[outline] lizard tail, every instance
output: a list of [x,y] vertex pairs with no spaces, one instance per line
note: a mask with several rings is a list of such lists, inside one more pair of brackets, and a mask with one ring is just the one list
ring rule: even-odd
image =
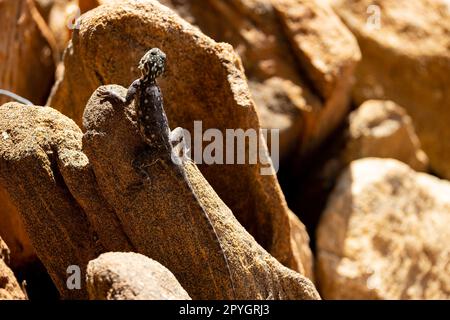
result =
[[7,96],[23,104],[28,105],[33,105],[33,103],[25,98],[22,97],[14,93],[7,90],[1,89],[0,90],[0,94]]

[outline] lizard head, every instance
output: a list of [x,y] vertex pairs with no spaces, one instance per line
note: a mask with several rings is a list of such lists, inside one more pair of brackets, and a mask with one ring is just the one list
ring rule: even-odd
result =
[[145,54],[141,59],[138,67],[141,72],[143,77],[153,81],[163,73],[165,68],[166,54],[158,48],[153,48],[148,51]]

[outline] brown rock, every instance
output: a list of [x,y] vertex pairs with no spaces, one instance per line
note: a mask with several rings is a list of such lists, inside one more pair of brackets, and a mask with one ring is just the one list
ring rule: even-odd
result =
[[[127,86],[139,76],[136,65],[143,53],[151,47],[159,47],[167,54],[168,60],[166,74],[160,83],[164,96],[167,114],[172,127],[181,126],[192,132],[194,120],[202,120],[203,129],[217,128],[223,132],[227,129],[259,129],[258,121],[238,56],[234,53],[229,45],[216,43],[163,6],[155,2],[124,1],[119,7],[113,2],[93,10],[82,16],[80,30],[75,30],[73,39],[65,55],[65,72],[58,82],[49,103],[80,123],[85,104],[95,89],[101,84],[116,83]],[[199,165],[200,169],[211,185],[239,220],[261,245],[285,265],[295,270],[303,270],[303,262],[297,260],[297,255],[293,253],[289,228],[289,212],[275,176],[260,174],[261,164],[251,165]]]
[[424,0],[411,1],[407,0],[389,0],[377,1],[380,15],[380,29],[374,28],[371,23],[377,12],[367,13],[368,6],[374,3],[370,0],[333,0],[335,9],[358,39],[364,57],[357,71],[358,80],[354,90],[354,98],[359,103],[369,99],[390,99],[404,107],[412,117],[424,150],[429,157],[432,169],[446,178],[450,178],[450,149],[446,143],[438,142],[450,140],[450,130],[448,124],[450,120],[450,112],[448,108],[450,103],[450,11],[444,1]]
[[169,270],[159,263],[140,254],[129,252],[125,253],[119,252],[110,252],[102,254],[97,258],[89,262],[87,269],[87,282],[89,298],[97,300],[192,300],[179,283],[175,277]]
[[4,187],[0,183],[0,204],[1,202],[0,211],[1,222],[0,225],[0,234],[10,249],[10,254],[11,258],[10,265],[14,268],[20,268],[36,260],[36,254],[28,236],[26,232],[18,210],[13,203]]
[[[147,166],[147,171],[150,181],[144,181],[131,165],[134,159],[142,154],[146,146],[141,138],[135,120],[134,103],[122,110],[123,106],[101,102],[95,91],[86,108],[83,121],[87,131],[84,136],[83,146],[90,159],[100,188],[123,225],[123,229],[137,251],[158,261],[171,270],[181,284],[193,299],[315,299],[319,298],[312,283],[306,278],[282,265],[254,241],[207,182],[194,163],[186,163],[183,168],[190,182],[183,181],[173,168],[160,162]],[[111,89],[125,96],[126,89],[115,85]]]
[[62,172],[73,170],[71,167],[83,166],[87,159],[81,152],[81,132],[74,122],[49,107],[26,106],[16,103],[9,103],[0,107],[0,131],[2,135],[0,142],[0,182],[19,211],[27,232],[38,255],[64,298],[81,298],[86,297],[85,287],[81,290],[69,290],[66,285],[67,269],[70,265],[78,265],[84,271],[88,261],[98,256],[94,240],[96,236],[87,221],[83,210],[70,193]]
[[450,272],[448,260],[450,253],[449,247],[450,235],[448,226],[450,222],[450,183],[426,174],[415,172],[406,165],[396,160],[386,159],[368,158],[354,161],[341,177],[329,200],[318,230],[317,243],[318,247],[317,264],[318,270],[317,277],[321,292],[325,298],[332,299],[448,299],[450,295]]
[[[57,51],[54,38],[32,0],[7,0],[0,3],[0,11],[3,17],[0,21],[0,37],[2,40],[0,44],[0,88],[8,90],[20,95],[37,104],[43,104],[46,100],[54,80],[54,75],[56,63]],[[0,94],[0,105],[11,99]]]
[[[70,275],[67,267],[77,265],[84,271],[88,262],[100,253],[113,250],[136,251],[157,258],[171,269],[193,298],[234,298],[315,299],[319,297],[312,283],[306,278],[283,266],[256,243],[237,221],[193,164],[185,168],[193,187],[197,200],[190,189],[173,173],[154,166],[150,174],[152,180],[150,186],[143,185],[130,162],[143,147],[132,121],[121,111],[114,112],[109,119],[111,108],[91,102],[85,121],[88,127],[107,134],[97,134],[91,129],[85,136],[84,145],[91,155],[90,161],[81,150],[81,132],[74,122],[49,107],[24,106],[16,103],[5,104],[0,109],[2,139],[0,145],[0,182],[8,193],[21,214],[25,226],[39,257],[45,265],[63,298],[88,298],[85,286],[78,290],[69,289],[66,283]],[[206,214],[211,218],[217,235],[207,226]],[[127,111],[128,117],[132,112],[131,105]]]
[[[253,0],[247,1],[237,0],[185,1],[165,0],[164,3],[172,6],[185,18],[199,26],[201,30],[216,40],[230,43],[241,56],[250,82],[250,87],[260,114],[262,127],[267,128],[277,127],[281,129],[280,136],[281,141],[280,150],[281,159],[285,159],[293,152],[297,151],[302,158],[315,151],[320,144],[342,121],[348,110],[354,68],[360,57],[360,52],[355,39],[330,8],[328,4],[312,1],[276,0]],[[276,82],[276,88],[271,87]]]
[[0,300],[25,300],[26,298],[25,294],[21,289],[12,271],[8,266],[9,256],[9,249],[0,237]]
[[349,127],[346,148],[342,157],[345,166],[354,160],[366,157],[393,158],[401,161],[407,164],[416,171],[426,171],[428,163],[427,157],[420,147],[420,143],[416,135],[411,119],[404,109],[391,101],[370,100],[363,103],[360,107],[350,114],[349,121]]
[[422,150],[411,120],[403,108],[390,101],[371,100],[364,103],[349,115],[345,127],[334,136],[315,158],[316,162],[307,175],[302,177],[296,185],[295,199],[291,202],[292,208],[297,212],[301,212],[300,217],[310,230],[315,230],[320,216],[326,204],[326,200],[335,184],[337,178],[348,164],[354,160],[368,157],[391,158],[403,161],[417,171],[428,171],[428,158]]

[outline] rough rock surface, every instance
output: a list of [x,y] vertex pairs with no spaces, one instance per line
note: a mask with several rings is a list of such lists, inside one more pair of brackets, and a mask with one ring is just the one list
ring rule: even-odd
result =
[[357,84],[354,90],[354,97],[357,103],[370,99],[386,99],[394,101],[406,109],[413,120],[424,150],[429,157],[432,169],[445,178],[450,179],[450,149],[447,144],[438,141],[450,141],[450,108],[450,35],[450,11],[447,0],[387,0],[377,1],[380,13],[380,29],[374,28],[367,20],[377,12],[367,13],[368,6],[373,4],[373,0],[333,0],[335,9],[356,36],[362,51],[363,59],[357,70]]
[[186,1],[166,0],[162,2],[173,7],[186,19],[199,26],[201,30],[216,40],[231,43],[242,58],[251,90],[260,114],[262,127],[267,128],[279,128],[281,137],[280,152],[281,158],[285,158],[294,152],[304,156],[316,149],[324,139],[340,124],[347,112],[354,69],[360,58],[360,52],[354,37],[326,3],[319,3],[314,1],[282,0],[275,1],[265,0],[232,0]]
[[368,158],[352,162],[349,168],[342,175],[329,200],[318,230],[317,243],[317,277],[321,293],[324,298],[333,299],[450,299],[450,294],[450,232],[448,227],[450,223],[450,182],[422,173],[417,173],[404,164],[396,160],[388,159]]
[[[147,167],[147,174],[152,178],[145,182],[130,164],[144,151],[146,146],[140,137],[135,119],[134,104],[126,107],[105,102],[94,92],[86,108],[83,121],[86,131],[83,140],[84,149],[90,160],[101,191],[121,222],[123,229],[136,251],[158,261],[171,270],[181,284],[193,299],[315,299],[319,297],[312,283],[306,278],[282,265],[262,248],[238,222],[231,211],[223,202],[202,175],[193,162],[186,163],[183,168],[189,180],[189,184],[184,181],[169,167],[156,163]],[[113,85],[110,89],[125,97],[125,88]],[[212,230],[207,217],[212,223]]]
[[[144,147],[132,119],[133,107],[129,106],[126,112],[100,104],[95,93],[86,113],[85,123],[88,129],[84,137],[74,122],[50,107],[25,106],[17,103],[9,103],[0,107],[0,131],[2,135],[0,142],[0,181],[20,213],[37,254],[46,267],[63,298],[88,298],[85,285],[79,290],[70,290],[67,285],[69,265],[78,265],[83,273],[89,261],[106,251],[136,251],[156,259],[169,267],[192,298],[289,299],[315,299],[319,297],[313,284],[305,277],[283,266],[256,243],[240,224],[193,164],[188,164],[185,168],[196,195],[172,172],[153,165],[149,174],[153,178],[150,184],[143,182],[130,163]],[[216,234],[208,227],[205,212],[213,222]],[[82,149],[82,144],[89,155],[89,160]]]
[[310,230],[315,230],[320,216],[325,206],[326,200],[335,184],[337,178],[347,165],[354,160],[368,157],[391,158],[404,162],[417,171],[428,171],[428,158],[422,150],[410,117],[406,113],[404,109],[390,101],[370,100],[365,102],[350,114],[347,119],[345,127],[333,137],[317,156],[315,165],[301,179],[291,203],[292,207],[296,212],[300,212],[300,217]]
[[[32,0],[6,0],[0,2],[0,11],[3,17],[16,17],[13,19],[0,19],[0,71],[0,88],[11,91],[24,97],[36,104],[44,104],[54,81],[54,75],[56,63],[56,44],[52,34],[36,7]],[[11,99],[2,95],[0,97],[0,105]]]
[[110,252],[102,254],[97,258],[89,262],[87,269],[87,288],[90,299],[99,300],[190,300],[191,298],[181,286],[175,277],[169,270],[159,263],[143,255],[130,252],[125,253],[121,252]]
[[[258,119],[253,105],[239,58],[229,45],[215,42],[187,23],[169,9],[153,1],[122,1],[120,6],[112,2],[90,11],[81,17],[80,30],[74,30],[73,39],[65,54],[65,72],[54,88],[49,104],[53,106],[79,123],[86,103],[94,90],[101,84],[116,83],[126,87],[139,76],[137,63],[145,51],[156,46],[162,49],[168,56],[166,75],[160,82],[164,97],[166,111],[172,127],[180,126],[192,131],[194,120],[201,120],[203,129],[216,128],[225,133],[225,129],[259,129]],[[210,184],[244,226],[264,248],[285,265],[300,272],[305,270],[297,252],[293,252],[287,205],[274,175],[261,175],[262,164],[249,165],[199,165],[200,169]],[[298,246],[306,248],[301,242]],[[264,149],[266,145],[259,144]]]
[[[0,142],[0,182],[19,211],[27,232],[39,257],[44,264],[63,297],[68,298],[81,298],[86,296],[85,290],[68,290],[66,284],[67,275],[66,270],[69,265],[87,266],[88,261],[97,257],[100,252],[95,249],[94,235],[85,217],[85,213],[69,192],[66,181],[71,176],[64,173],[76,171],[77,167],[88,166],[87,158],[81,152],[81,131],[74,122],[53,109],[46,107],[26,106],[16,103],[9,103],[0,106],[0,131],[2,135]],[[79,172],[80,181],[88,180]],[[84,190],[83,185],[78,185],[79,189]],[[108,224],[109,219],[102,222]]]
[[9,256],[9,249],[0,237],[0,300],[22,300],[26,299],[25,295],[21,289],[12,271],[8,266]]
[[407,164],[413,169],[417,171],[426,171],[428,163],[427,155],[421,150],[421,146],[410,117],[403,108],[391,101],[370,100],[365,102],[357,109],[350,114],[349,119],[349,126],[347,138],[347,144],[342,156],[344,166],[356,159],[367,157],[392,158],[399,160]]

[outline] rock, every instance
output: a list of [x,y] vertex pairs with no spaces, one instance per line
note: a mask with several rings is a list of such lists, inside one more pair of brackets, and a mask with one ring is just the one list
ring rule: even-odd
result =
[[393,158],[401,161],[407,164],[413,169],[417,171],[427,171],[428,160],[426,154],[421,150],[421,146],[410,117],[403,108],[391,101],[370,100],[365,102],[357,109],[350,114],[347,142],[346,148],[342,157],[345,166],[354,160],[366,157]]
[[[9,103],[0,106],[0,131],[2,135],[0,142],[0,184],[5,190],[20,213],[26,230],[37,253],[59,290],[63,298],[81,298],[86,297],[85,287],[81,290],[69,290],[66,285],[68,275],[66,271],[70,265],[78,265],[83,271],[89,261],[98,256],[94,240],[96,236],[85,218],[86,214],[72,196],[66,184],[66,171],[74,171],[74,168],[86,166],[87,159],[81,152],[81,132],[74,122],[49,107],[26,106],[16,103]],[[109,224],[106,218],[103,223]]]
[[26,232],[18,210],[13,203],[4,187],[0,183],[0,202],[2,205],[0,208],[0,217],[1,221],[0,226],[0,234],[10,249],[10,254],[11,258],[10,265],[14,268],[20,268],[26,266],[26,265],[35,261],[37,257],[34,249]]
[[[357,70],[357,81],[353,95],[357,103],[372,99],[386,99],[394,101],[405,108],[413,120],[424,150],[429,157],[431,168],[440,175],[448,179],[450,178],[450,150],[446,143],[438,142],[450,140],[450,112],[448,108],[450,104],[450,11],[444,1],[424,0],[413,1],[403,0],[389,0],[377,1],[378,7],[367,14],[368,6],[374,3],[370,0],[333,0],[335,8],[343,20],[356,36],[363,54],[363,59]],[[380,13],[380,28],[370,21],[376,22],[376,13]]]
[[404,164],[396,160],[388,159],[367,158],[352,162],[348,169],[341,176],[329,200],[318,229],[317,242],[317,277],[322,295],[328,299],[450,299],[450,271],[448,261],[450,250],[448,244],[450,240],[450,183],[424,173],[417,173]]
[[316,162],[306,175],[302,177],[296,185],[295,197],[290,203],[295,211],[301,213],[300,217],[310,230],[315,230],[321,213],[324,209],[326,200],[335,184],[337,178],[348,164],[354,160],[368,157],[391,158],[403,161],[417,171],[428,171],[428,158],[422,150],[411,120],[403,108],[391,101],[371,100],[365,102],[350,114],[347,119],[345,127],[334,136],[315,158]]
[[9,256],[9,249],[0,237],[0,300],[25,300],[26,298],[25,294],[21,289],[12,271],[8,266]]
[[312,281],[314,281],[314,275],[313,256],[309,245],[310,239],[305,227],[298,217],[292,212],[289,212],[289,217],[291,233],[291,246],[292,244],[294,254],[298,255],[297,261],[304,261],[303,266],[302,264],[303,269],[298,271],[304,275]]
[[[146,166],[146,172],[151,180],[144,181],[130,164],[138,157],[145,161],[140,155],[146,147],[140,136],[135,119],[134,104],[125,107],[106,102],[94,92],[86,107],[83,121],[86,131],[83,140],[83,147],[92,164],[99,187],[120,220],[127,237],[137,252],[141,253],[161,263],[171,271],[193,299],[319,299],[314,286],[308,279],[282,265],[255,242],[253,237],[242,227],[233,214],[208,183],[193,162],[188,162],[182,167],[190,183],[183,180],[174,168],[156,163]],[[112,85],[109,89],[125,96],[126,88]]]
[[[179,125],[192,133],[194,120],[201,120],[203,129],[216,128],[222,131],[238,128],[259,130],[259,124],[240,60],[229,45],[215,42],[187,23],[169,9],[153,1],[146,2],[122,1],[119,7],[113,1],[88,12],[82,16],[80,30],[74,30],[73,38],[65,54],[65,71],[54,88],[49,104],[60,110],[80,124],[84,108],[93,91],[102,84],[116,83],[126,87],[139,76],[136,66],[143,53],[152,47],[160,47],[168,56],[166,75],[160,82],[164,97],[166,110],[172,129]],[[303,263],[293,251],[287,206],[275,175],[261,175],[262,164],[210,165],[198,164],[202,173],[214,189],[245,227],[265,249],[285,265],[295,270],[304,270]],[[260,144],[264,151],[264,144]]]
[[175,277],[169,270],[159,263],[143,255],[130,252],[125,253],[119,252],[111,252],[102,254],[97,258],[89,262],[87,269],[87,289],[89,294],[89,298],[95,300],[192,300],[179,283]]
[[[85,285],[74,291],[69,285],[75,276],[73,266],[78,266],[81,272],[78,276],[82,280],[88,262],[106,251],[136,251],[160,261],[172,271],[193,298],[284,299],[319,299],[316,288],[308,279],[285,267],[258,245],[239,223],[203,177],[194,164],[188,164],[184,169],[190,178],[194,193],[172,172],[153,165],[149,173],[152,178],[150,186],[144,183],[130,164],[143,146],[131,117],[133,106],[129,106],[126,113],[116,108],[114,113],[106,104],[99,104],[95,93],[86,111],[85,123],[88,130],[82,139],[81,131],[74,122],[50,107],[26,106],[16,103],[9,103],[0,107],[0,183],[7,192],[20,213],[33,245],[64,299],[84,299],[88,297]],[[206,216],[212,220],[215,232],[210,229]]]
[[[306,157],[316,150],[327,136],[341,123],[348,111],[354,69],[360,58],[360,52],[356,40],[327,4],[313,1],[282,0],[274,1],[266,0],[200,1],[186,1],[166,0],[162,2],[175,8],[182,16],[200,27],[202,31],[216,40],[230,43],[241,56],[261,120],[262,128],[280,128],[280,158],[284,160],[290,157]],[[300,167],[298,158],[295,165]]]
[[[36,104],[43,104],[46,100],[54,80],[54,75],[56,64],[57,51],[55,41],[51,33],[32,0],[8,0],[0,2],[0,11],[4,18],[0,20],[0,37],[2,40],[0,44],[0,88],[8,90],[22,96]],[[0,94],[0,105],[11,99]]]

